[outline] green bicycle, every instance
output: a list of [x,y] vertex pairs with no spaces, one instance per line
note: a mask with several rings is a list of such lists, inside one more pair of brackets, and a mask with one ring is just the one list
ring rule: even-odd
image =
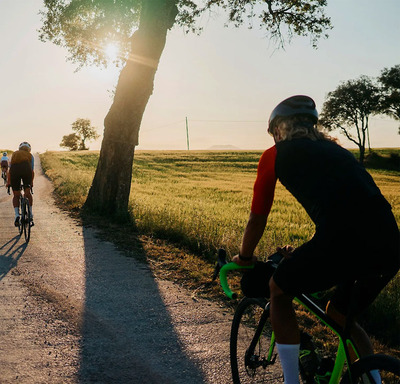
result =
[[[367,384],[400,384],[400,360],[384,354],[377,354],[360,358],[351,364],[350,348],[359,356],[357,349],[351,337],[347,326],[343,329],[327,316],[324,310],[318,306],[316,295],[303,294],[294,299],[300,306],[334,332],[339,341],[337,350],[334,358],[321,358],[313,351],[307,351],[308,354],[314,354],[311,366],[310,359],[303,359],[301,350],[299,363],[300,371],[300,382],[308,384],[354,384],[358,383]],[[270,321],[270,304],[267,298],[244,297],[237,306],[232,323],[230,341],[230,355],[233,384],[264,383],[283,383],[283,376],[278,357],[275,351],[275,340]],[[219,249],[217,262],[214,274],[214,280],[219,272],[221,285],[226,295],[230,298],[237,298],[237,296],[230,288],[227,281],[227,273],[232,270],[249,269],[254,267],[241,267],[234,263],[227,263],[225,251]],[[282,257],[278,254],[274,254],[267,261],[272,268],[276,268]],[[381,381],[375,381],[369,372],[379,370]]]

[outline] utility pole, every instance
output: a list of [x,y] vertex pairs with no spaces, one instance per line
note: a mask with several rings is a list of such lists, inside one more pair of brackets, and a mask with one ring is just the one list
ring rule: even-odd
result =
[[189,138],[188,123],[188,119],[186,116],[186,128],[187,144],[187,149],[189,152]]

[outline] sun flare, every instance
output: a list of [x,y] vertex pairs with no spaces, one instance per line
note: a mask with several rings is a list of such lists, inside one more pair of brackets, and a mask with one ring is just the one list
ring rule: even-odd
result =
[[118,58],[119,54],[119,48],[117,45],[113,43],[108,43],[110,44],[107,44],[104,50],[107,60],[112,62],[116,60]]

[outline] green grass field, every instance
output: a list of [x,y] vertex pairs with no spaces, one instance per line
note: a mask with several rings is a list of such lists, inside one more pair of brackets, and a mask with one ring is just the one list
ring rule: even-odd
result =
[[[178,247],[188,250],[204,261],[206,265],[211,265],[210,258],[217,248],[223,247],[231,254],[237,254],[249,213],[254,180],[261,151],[244,152],[204,151],[137,151],[134,162],[132,187],[129,210],[139,232],[158,239],[164,239]],[[47,152],[41,155],[42,166],[48,176],[52,179],[57,193],[70,210],[79,210],[84,202],[92,180],[98,159],[98,152],[89,152]],[[314,227],[304,210],[283,186],[278,183],[273,206],[265,233],[260,243],[256,253],[262,257],[273,252],[277,245],[291,244],[297,246],[308,240],[313,235]],[[400,277],[398,276],[387,288],[376,303],[371,321],[380,323],[386,319],[392,324],[394,319],[400,329]],[[400,171],[375,169],[370,172],[384,195],[392,205],[397,222],[400,223]],[[398,157],[400,150],[394,150]],[[391,153],[384,153],[389,157]]]

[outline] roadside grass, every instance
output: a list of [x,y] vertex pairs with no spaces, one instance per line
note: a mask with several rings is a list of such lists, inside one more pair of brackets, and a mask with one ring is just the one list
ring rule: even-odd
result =
[[[114,241],[133,255],[136,248],[141,247],[145,250],[148,262],[153,266],[154,273],[173,280],[192,289],[193,294],[220,300],[222,296],[218,283],[210,283],[216,249],[225,248],[230,256],[237,253],[249,214],[253,185],[261,151],[237,152],[211,151],[136,151],[135,156],[132,189],[129,207],[132,219],[132,225],[122,227],[108,222],[95,217],[96,226],[103,228],[103,235]],[[98,152],[47,152],[41,155],[42,167],[54,185],[56,194],[68,210],[79,212],[86,198],[97,164]],[[304,210],[285,188],[278,183],[272,210],[265,233],[256,251],[261,259],[274,251],[277,245],[290,244],[298,246],[312,237],[314,226]],[[400,276],[396,277],[376,301],[367,317],[367,328],[383,340],[396,346],[400,345],[398,330],[400,326]],[[392,206],[397,222],[400,223],[400,210],[399,171],[370,170],[371,174]],[[384,335],[380,334],[381,324],[394,324],[390,329],[384,329]],[[399,154],[400,150],[392,150],[379,156],[389,157],[392,153]],[[238,290],[239,276],[232,280]]]

